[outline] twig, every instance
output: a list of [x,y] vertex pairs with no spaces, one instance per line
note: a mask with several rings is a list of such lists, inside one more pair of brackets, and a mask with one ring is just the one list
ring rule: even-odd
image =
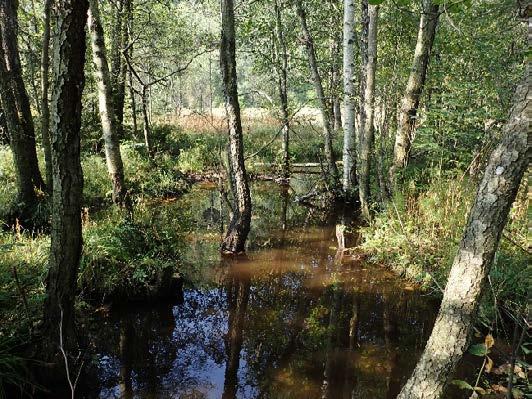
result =
[[[82,361],[76,376],[76,377],[73,383],[70,376],[70,370],[68,358],[67,354],[64,348],[63,341],[63,310],[60,305],[60,310],[59,333],[59,348],[64,360],[67,380],[69,384],[71,392],[71,399],[75,399],[75,391],[80,375],[82,367],[83,367],[84,361]],[[76,361],[80,358],[80,352],[76,359]]]

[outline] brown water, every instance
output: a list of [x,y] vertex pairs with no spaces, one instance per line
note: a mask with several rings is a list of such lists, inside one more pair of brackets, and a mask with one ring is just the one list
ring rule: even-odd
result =
[[[192,222],[183,261],[187,281],[181,301],[116,309],[98,322],[93,338],[98,364],[97,382],[89,396],[106,398],[394,398],[411,372],[431,330],[438,307],[434,300],[401,281],[381,267],[342,258],[336,250],[335,227],[330,216],[295,204],[293,190],[288,194],[272,183],[255,185],[253,232],[247,257],[232,260],[220,259],[218,253],[220,219],[219,198],[212,187],[198,186],[183,199],[168,206],[179,212],[186,211]],[[304,193],[308,182],[293,182],[295,192]]]

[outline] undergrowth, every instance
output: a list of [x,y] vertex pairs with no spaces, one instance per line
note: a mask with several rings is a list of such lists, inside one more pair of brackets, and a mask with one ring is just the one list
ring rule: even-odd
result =
[[[394,196],[385,210],[377,214],[371,225],[360,229],[362,236],[361,250],[370,254],[370,260],[387,266],[405,277],[437,291],[445,286],[448,274],[461,239],[475,192],[476,183],[460,176],[434,177],[425,187],[416,186],[413,182],[406,183]],[[508,308],[516,310],[525,304],[531,275],[529,266],[530,256],[527,252],[527,204],[526,187],[523,185],[510,213],[509,221],[503,233],[490,275],[488,288],[481,310],[481,320],[485,323],[492,323],[495,319],[494,314],[497,310],[492,306],[495,302]]]

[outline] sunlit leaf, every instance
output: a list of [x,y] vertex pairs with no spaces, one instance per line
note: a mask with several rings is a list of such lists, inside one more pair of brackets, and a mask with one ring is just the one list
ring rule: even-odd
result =
[[493,367],[494,363],[492,359],[488,357],[487,358],[487,363],[486,361],[485,369],[486,373],[490,373]]
[[489,349],[494,345],[495,341],[492,335],[491,334],[487,334],[485,338],[485,345],[487,349]]

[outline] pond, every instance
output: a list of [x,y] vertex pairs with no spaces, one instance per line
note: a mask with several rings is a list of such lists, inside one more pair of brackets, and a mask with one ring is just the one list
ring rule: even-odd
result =
[[[315,183],[307,179],[293,179],[291,189],[287,190],[272,182],[253,184],[254,218],[247,256],[231,259],[221,259],[218,249],[227,209],[214,185],[198,184],[185,196],[177,201],[154,205],[173,215],[180,214],[190,222],[181,262],[185,279],[183,293],[173,303],[137,304],[114,308],[99,320],[90,333],[98,364],[96,383],[83,396],[104,398],[394,398],[413,369],[431,331],[437,310],[437,301],[401,280],[382,267],[349,258],[337,250],[335,215],[299,205],[293,199],[309,191]],[[355,244],[358,237],[347,237]]]

